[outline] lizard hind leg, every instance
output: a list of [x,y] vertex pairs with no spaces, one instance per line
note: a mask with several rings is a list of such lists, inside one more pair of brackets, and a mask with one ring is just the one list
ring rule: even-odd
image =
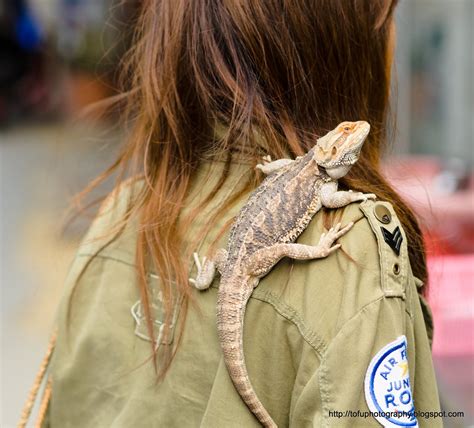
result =
[[194,259],[197,269],[197,274],[195,278],[189,278],[189,282],[195,286],[198,290],[204,290],[209,288],[214,279],[216,272],[222,273],[227,257],[227,251],[224,249],[219,249],[211,259],[204,256],[201,261],[197,253],[195,251],[193,254]]
[[330,254],[340,248],[341,244],[337,244],[333,245],[335,241],[349,231],[354,224],[351,222],[342,228],[340,223],[333,227],[326,233],[322,234],[318,243],[316,246],[294,243],[278,243],[269,247],[263,248],[254,253],[249,259],[247,265],[247,273],[253,276],[262,277],[268,273],[272,268],[281,258],[286,257],[292,258],[298,260],[307,260],[327,257]]

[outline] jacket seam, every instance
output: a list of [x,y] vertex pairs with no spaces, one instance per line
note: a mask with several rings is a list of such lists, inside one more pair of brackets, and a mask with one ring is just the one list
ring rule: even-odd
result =
[[[321,360],[327,347],[325,340],[316,333],[312,329],[308,328],[297,312],[294,308],[279,301],[277,297],[272,293],[268,291],[262,293],[257,290],[256,289],[250,298],[269,304],[280,316],[294,324],[303,339],[316,353]],[[85,252],[77,253],[77,258],[81,257],[94,257],[117,262],[135,269],[135,264],[125,261],[120,258],[102,254],[93,254]],[[149,272],[149,275],[157,275],[153,272]],[[212,288],[218,288],[218,287],[212,286]]]
[[[347,325],[360,316],[371,306],[384,300],[395,299],[400,299],[403,303],[405,300],[403,296],[388,296],[384,294],[362,306],[352,317],[345,321],[339,330],[329,343],[327,347],[326,352],[321,361],[319,373],[320,386],[322,405],[322,410],[323,426],[329,426],[328,418],[330,407],[328,406],[330,394],[326,389],[327,381],[327,369],[324,364],[327,358],[327,354],[333,342],[340,336]],[[405,306],[404,312],[408,313]],[[414,321],[410,318],[412,322]]]
[[[115,261],[133,268],[136,268],[136,265],[133,263],[127,262],[119,258],[107,255],[91,253],[78,253],[76,257],[77,258],[87,257],[94,258],[99,258],[107,260]],[[155,275],[152,271],[148,274]]]
[[351,317],[344,323],[336,334],[332,339],[328,345],[326,352],[321,361],[319,372],[319,381],[321,398],[322,422],[323,427],[329,426],[329,422],[328,420],[330,408],[329,407],[329,402],[330,394],[327,389],[328,379],[327,375],[328,375],[327,367],[323,364],[327,359],[327,354],[331,345],[340,335],[344,329],[346,325],[347,325],[366,311],[368,307],[387,298],[394,298],[382,295],[375,299],[371,301],[366,304],[361,308]]
[[314,349],[320,360],[323,358],[324,353],[327,349],[327,345],[323,338],[322,338],[311,329],[306,326],[304,322],[298,314],[298,313],[294,308],[279,301],[277,297],[269,291],[263,293],[254,292],[251,297],[251,298],[271,305],[278,314],[295,325],[303,340]]

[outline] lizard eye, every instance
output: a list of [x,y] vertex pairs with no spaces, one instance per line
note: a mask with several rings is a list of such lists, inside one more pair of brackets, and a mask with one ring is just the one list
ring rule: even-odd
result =
[[334,155],[337,153],[337,149],[334,145],[331,152],[333,156]]
[[348,132],[352,129],[348,126],[346,126],[342,129],[344,129],[344,131]]

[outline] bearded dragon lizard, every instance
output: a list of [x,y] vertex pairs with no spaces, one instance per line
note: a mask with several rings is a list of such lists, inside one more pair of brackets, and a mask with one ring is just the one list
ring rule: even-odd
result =
[[318,244],[314,246],[294,243],[321,207],[335,208],[342,207],[352,202],[375,198],[374,194],[337,190],[337,180],[345,175],[358,159],[363,144],[370,130],[370,125],[364,121],[340,123],[336,128],[317,140],[316,144],[306,154],[295,159],[280,159],[272,162],[267,156],[264,163],[256,166],[267,176],[253,192],[246,203],[241,209],[231,229],[227,249],[219,249],[212,258],[200,261],[198,255],[193,253],[198,272],[195,279],[190,278],[190,282],[199,290],[209,288],[217,269],[221,275],[217,301],[217,327],[224,360],[231,379],[237,391],[250,410],[264,427],[276,427],[275,423],[258,398],[250,382],[244,359],[243,342],[243,325],[246,305],[255,287],[280,259],[287,257],[299,260],[307,260],[327,257],[341,246],[334,241],[350,230],[354,223],[341,227],[340,223],[321,236]]

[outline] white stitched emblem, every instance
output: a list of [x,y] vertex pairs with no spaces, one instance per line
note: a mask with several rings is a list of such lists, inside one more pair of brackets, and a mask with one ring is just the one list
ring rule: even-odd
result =
[[[178,314],[179,305],[175,303],[171,322],[169,326],[164,323],[165,317],[162,293],[155,288],[157,287],[152,287],[150,291],[150,310],[154,323],[156,349],[162,344],[171,344],[173,340],[175,326]],[[149,341],[151,341],[148,330],[144,308],[141,300],[137,300],[131,307],[131,313],[135,321],[135,334],[142,339]],[[169,335],[165,341],[164,335],[166,326],[170,330]],[[150,274],[148,275],[153,279],[159,280],[158,275]]]
[[407,342],[405,336],[400,336],[394,341],[388,344],[384,347],[373,357],[366,373],[365,382],[365,396],[368,407],[373,412],[374,416],[381,425],[385,427],[418,427],[418,423],[414,413],[413,399],[408,370],[407,349]]

